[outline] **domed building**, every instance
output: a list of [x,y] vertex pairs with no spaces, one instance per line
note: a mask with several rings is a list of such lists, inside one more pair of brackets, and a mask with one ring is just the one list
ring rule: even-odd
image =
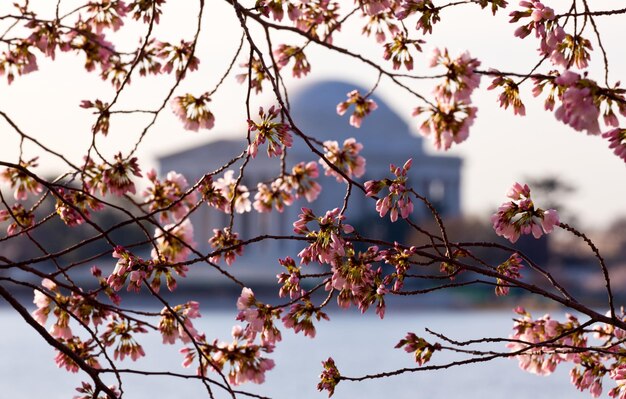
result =
[[[363,120],[362,126],[357,129],[348,124],[350,108],[344,117],[336,114],[336,104],[346,100],[346,94],[357,88],[362,94],[368,91],[345,82],[327,81],[302,88],[291,101],[291,113],[296,124],[301,131],[321,142],[329,140],[337,141],[340,147],[345,139],[353,137],[364,146],[360,154],[366,159],[366,174],[356,180],[362,182],[390,177],[389,164],[401,165],[410,158],[414,160],[408,178],[410,186],[428,198],[445,218],[460,215],[460,193],[461,159],[457,157],[427,155],[423,149],[423,139],[412,134],[407,124],[379,98],[372,96],[379,107]],[[269,213],[252,212],[236,216],[235,231],[244,239],[264,234],[293,235],[292,223],[298,218],[301,206],[309,207],[318,215],[337,207],[341,208],[346,192],[346,184],[338,183],[333,176],[325,176],[323,168],[318,163],[322,193],[313,204],[301,199],[280,213],[274,210]],[[182,173],[190,181],[197,181],[207,171],[216,170],[247,148],[244,132],[231,140],[212,141],[202,146],[164,156],[159,159],[160,171],[163,175],[172,170]],[[388,215],[382,222],[375,209],[375,200],[354,192],[350,197],[346,221],[361,231],[392,240],[402,239],[406,223],[389,223]],[[231,216],[202,205],[193,215],[195,240],[201,250],[209,251],[208,242],[214,229],[226,227]],[[280,160],[267,157],[263,145],[256,158],[251,160],[245,170],[243,182],[250,190],[255,190],[257,182],[268,182],[279,176]],[[260,256],[276,264],[276,257],[295,256],[302,248],[302,243],[270,240],[259,243],[246,249],[245,257],[252,256],[256,262]],[[298,161],[319,161],[302,140],[294,135],[293,147],[287,150],[287,171]],[[416,201],[413,219],[418,220],[429,215],[427,208]],[[238,176],[241,160],[230,167]]]

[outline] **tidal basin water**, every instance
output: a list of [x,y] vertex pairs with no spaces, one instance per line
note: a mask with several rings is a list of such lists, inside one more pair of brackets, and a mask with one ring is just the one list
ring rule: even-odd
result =
[[[354,313],[330,312],[331,321],[319,324],[317,337],[313,339],[283,331],[283,339],[270,357],[276,361],[276,367],[266,375],[266,381],[264,385],[245,384],[242,389],[279,399],[302,399],[326,398],[327,394],[315,390],[322,361],[332,354],[341,374],[354,376],[416,366],[409,354],[393,347],[409,330],[426,337],[425,326],[454,339],[468,339],[489,336],[508,336],[514,314],[508,311],[432,311],[416,310],[389,313],[382,322],[372,314],[363,316]],[[516,359],[500,359],[494,361],[444,370],[413,373],[366,382],[341,382],[332,398],[343,399],[387,398],[391,399],[440,398],[521,399],[590,398],[589,393],[580,393],[570,384],[567,364],[561,364],[551,377],[543,377],[529,374],[518,369]],[[0,307],[2,330],[0,342],[0,399],[71,399],[77,392],[73,389],[80,385],[82,374],[71,374],[54,366],[54,351],[9,308]],[[124,398],[133,399],[205,398],[208,394],[198,381],[183,381],[168,377],[150,377],[125,375]],[[125,361],[122,366],[157,371],[193,372],[181,367],[182,356],[178,352],[180,345],[162,346],[159,334],[150,333],[139,337],[148,357],[134,363]],[[212,337],[228,340],[235,316],[234,312],[223,310],[203,313],[201,318],[194,322],[197,328]],[[431,363],[437,365],[459,356],[436,353]],[[614,385],[607,379],[602,397],[608,397],[607,392]],[[214,390],[217,398],[230,397],[222,391]],[[532,312],[536,316],[542,316],[541,312]],[[500,343],[490,348],[500,349]]]

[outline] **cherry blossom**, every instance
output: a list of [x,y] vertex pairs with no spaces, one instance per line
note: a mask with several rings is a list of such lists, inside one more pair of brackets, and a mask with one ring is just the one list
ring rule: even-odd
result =
[[364,117],[368,115],[378,107],[374,101],[365,97],[362,97],[358,90],[353,90],[347,94],[349,100],[339,103],[337,106],[337,113],[343,116],[350,106],[354,105],[355,109],[350,117],[350,125],[359,128]]
[[284,184],[288,190],[295,190],[295,198],[299,198],[304,197],[309,202],[315,201],[319,195],[322,189],[321,185],[316,180],[319,175],[317,164],[311,160],[309,163],[301,162],[293,167],[290,175],[285,177]]
[[509,191],[507,195],[512,201],[502,204],[491,218],[495,232],[500,235],[506,238],[514,244],[522,234],[532,234],[536,238],[549,233],[559,224],[559,219],[557,211],[552,209],[544,210],[540,208],[536,208],[530,196],[530,188],[526,185],[515,183]]
[[338,383],[341,376],[333,360],[330,356],[327,360],[322,362],[324,369],[320,376],[320,381],[317,386],[318,391],[328,391],[329,397],[331,397],[334,393],[335,388]]
[[393,180],[386,179],[379,181],[369,181],[365,183],[366,195],[372,197],[376,196],[385,186],[390,191],[388,195],[377,200],[376,205],[376,209],[382,219],[389,211],[391,221],[394,222],[398,219],[398,215],[405,219],[413,212],[413,204],[409,195],[409,189],[406,187],[407,173],[412,164],[412,159],[408,159],[405,163],[402,168],[396,166],[391,163],[390,170],[397,177]]
[[98,99],[94,100],[96,101],[84,100],[81,103],[81,108],[89,109],[93,108],[98,116],[96,121],[92,127],[92,131],[95,133],[100,133],[104,136],[107,136],[110,126],[110,115],[109,104]]
[[[567,315],[567,322],[561,323],[547,315],[535,320],[522,307],[515,310],[520,317],[514,320],[514,332],[510,335],[511,342],[506,346],[513,352],[520,352],[517,356],[520,368],[532,373],[540,375],[548,375],[552,373],[560,362],[571,362],[580,363],[580,355],[575,351],[568,351],[562,352],[554,349],[554,346],[542,346],[541,342],[552,342],[570,347],[586,347],[586,339],[581,331],[575,329],[581,325],[577,318],[571,315]],[[570,334],[561,336],[561,332],[573,330]]]
[[[314,260],[323,263],[334,264],[336,257],[340,257],[345,255],[346,242],[341,233],[349,234],[355,230],[351,225],[342,223],[346,216],[340,214],[339,207],[329,211],[322,217],[316,217],[314,213],[308,208],[302,208],[302,212],[299,216],[299,218],[294,224],[294,232],[316,239],[309,246],[304,249],[298,254],[303,264],[307,264]],[[307,225],[311,222],[317,223],[320,230],[316,231],[309,230]]]
[[115,318],[109,322],[101,336],[103,342],[105,346],[115,346],[114,351],[114,359],[124,360],[128,355],[133,362],[146,355],[142,347],[134,338],[134,334],[148,333],[147,331],[141,324],[128,320]]
[[135,185],[131,178],[130,174],[139,177],[143,176],[137,163],[137,158],[123,159],[121,152],[114,156],[114,162],[111,164],[107,163],[96,165],[91,159],[87,159],[85,169],[89,171],[90,175],[85,182],[86,188],[93,194],[99,190],[102,195],[110,192],[117,196],[122,196],[128,192],[135,194],[136,192]]
[[476,117],[477,108],[463,102],[445,103],[439,103],[435,106],[414,108],[413,116],[418,116],[426,113],[427,115],[424,121],[420,126],[419,131],[424,136],[432,136],[435,148],[439,150],[447,150],[451,147],[453,143],[460,143],[466,140],[469,136],[469,129]]
[[158,327],[163,339],[163,344],[174,344],[178,338],[184,343],[190,343],[192,339],[197,337],[198,334],[192,323],[191,319],[202,317],[200,316],[198,302],[190,301],[184,304],[171,307],[171,311],[166,306],[160,311],[161,316]]
[[255,196],[255,201],[252,206],[260,213],[271,211],[273,206],[278,212],[282,213],[285,207],[291,205],[294,199],[292,194],[284,188],[289,188],[283,182],[280,178],[271,183],[270,186],[260,182],[257,186],[257,192]]
[[602,137],[608,139],[610,144],[609,148],[613,149],[614,154],[621,158],[626,162],[626,129],[616,128],[602,134]]
[[243,253],[243,246],[238,246],[241,242],[238,237],[237,233],[233,232],[228,228],[224,228],[223,230],[217,229],[213,229],[214,236],[209,239],[209,242],[214,249],[216,254],[210,257],[210,261],[217,263],[223,255],[225,261],[229,266],[234,263],[236,256],[241,256]]
[[298,78],[304,77],[309,74],[311,70],[311,66],[304,53],[302,47],[293,46],[282,44],[274,50],[273,55],[279,68],[284,68],[293,58],[294,62],[292,70],[293,77]]
[[209,207],[213,207],[217,209],[221,210],[225,212],[229,212],[229,202],[225,196],[221,188],[216,185],[213,181],[211,176],[207,175],[201,180],[199,189],[202,195],[202,199],[206,202]]
[[305,293],[300,286],[300,268],[295,266],[295,261],[291,257],[287,257],[284,259],[279,259],[280,265],[286,268],[287,272],[285,273],[281,273],[276,276],[281,287],[279,291],[279,296],[284,297],[288,295],[292,300]]
[[304,335],[314,339],[316,335],[316,331],[313,319],[319,321],[323,319],[328,321],[329,319],[328,315],[317,308],[306,298],[302,298],[304,303],[297,303],[291,306],[289,310],[282,319],[283,323],[286,328],[291,329],[296,333],[303,332]]
[[[264,68],[263,63],[257,58],[253,57],[251,63],[243,63],[239,65],[245,72],[236,75],[235,77],[237,81],[241,84],[245,82],[249,81],[252,89],[254,89],[256,94],[262,93],[263,87],[263,82],[269,79],[268,75]],[[248,71],[251,71],[250,78]]]
[[395,15],[398,20],[403,20],[415,13],[419,13],[420,17],[415,28],[417,30],[421,29],[423,34],[432,33],[432,26],[436,23],[440,21],[439,11],[430,0],[402,0],[395,12]]
[[184,128],[188,130],[197,131],[201,128],[204,129],[212,129],[214,125],[215,119],[213,113],[207,108],[207,104],[211,101],[207,92],[198,97],[196,97],[188,93],[183,96],[177,96],[171,100],[171,105],[174,112],[184,124]]
[[434,95],[439,102],[469,102],[472,92],[480,85],[480,76],[473,71],[482,64],[476,59],[471,57],[468,52],[465,52],[455,59],[451,58],[447,49],[441,50],[436,48],[433,53],[430,63],[430,67],[442,66],[448,69],[444,82],[436,86],[434,90]]
[[197,200],[197,192],[186,193],[189,184],[183,175],[173,171],[168,172],[163,181],[158,180],[155,170],[150,170],[146,175],[150,181],[151,185],[143,193],[144,196],[151,212],[159,212],[159,217],[161,222],[174,221],[179,221],[187,215]]
[[492,90],[498,87],[503,87],[503,91],[498,98],[501,107],[506,109],[511,105],[515,115],[525,116],[526,112],[525,107],[519,96],[519,87],[512,79],[501,76],[498,76],[493,80],[491,85],[487,89]]
[[182,222],[165,225],[163,229],[157,228],[155,233],[156,243],[156,247],[152,250],[151,255],[154,259],[161,255],[171,262],[175,263],[180,262],[185,260],[191,252],[190,247],[196,246],[193,240],[193,225],[189,219],[186,219]]
[[[84,360],[86,364],[96,369],[102,368],[98,361],[95,351],[96,346],[92,340],[83,341],[78,337],[70,337],[66,339],[62,337],[60,340],[66,347],[80,358]],[[68,372],[76,373],[79,371],[79,367],[77,363],[64,353],[57,351],[55,358],[56,365],[60,368],[65,368]]]
[[37,167],[37,157],[36,157],[28,161],[19,161],[19,168],[7,168],[0,172],[0,181],[10,184],[11,189],[15,188],[14,195],[15,200],[23,201],[27,199],[29,193],[36,195],[40,194],[43,190],[43,186],[29,174],[24,171],[30,169]]
[[385,31],[385,27],[391,36],[394,36],[399,33],[399,27],[394,22],[393,14],[388,12],[384,12],[369,16],[367,24],[363,27],[362,32],[369,37],[373,32],[377,42],[383,44],[387,38]]
[[320,159],[319,163],[325,168],[325,175],[330,176],[334,176],[338,182],[344,182],[345,180],[342,175],[329,166],[326,160],[344,173],[349,177],[354,176],[358,178],[365,174],[365,166],[366,162],[364,157],[360,156],[359,153],[363,148],[362,144],[358,143],[354,138],[347,138],[343,144],[343,148],[340,148],[337,141],[324,141],[324,147],[325,151],[324,155],[326,159]]
[[227,170],[224,174],[224,176],[218,179],[215,183],[215,187],[221,191],[223,197],[227,199],[228,203],[222,210],[227,213],[231,213],[231,208],[230,204],[234,202],[234,209],[236,213],[243,213],[250,212],[252,208],[252,204],[249,198],[250,194],[246,186],[241,184],[237,184],[237,180],[233,176],[235,171],[231,170]]
[[76,226],[85,223],[85,218],[90,218],[90,210],[97,211],[103,209],[104,205],[92,196],[79,190],[71,190],[66,194],[62,189],[58,191],[59,196],[56,201],[55,208],[56,212],[64,223],[69,226]]
[[85,21],[92,26],[97,33],[101,33],[105,29],[110,29],[116,32],[123,24],[123,18],[129,10],[123,1],[108,0],[104,0],[100,3],[89,3],[85,11],[90,15]]
[[[520,279],[521,277],[519,270],[522,266],[522,259],[517,253],[513,253],[506,261],[501,264],[497,266],[496,271],[500,274],[509,278],[516,279]],[[509,291],[509,283],[497,277],[496,281],[497,287],[496,285],[495,291],[496,295],[501,296],[508,295]]]
[[555,114],[556,119],[564,123],[569,125],[578,131],[586,130],[590,134],[599,134],[600,130],[598,120],[600,115],[600,111],[594,101],[590,87],[578,86],[584,82],[579,81],[581,76],[570,71],[566,71],[554,80],[555,82],[565,89],[561,97],[562,105],[556,109]]
[[15,235],[33,226],[34,225],[35,215],[30,211],[24,208],[22,204],[17,203],[11,206],[10,210],[0,210],[0,222],[5,221],[11,219],[12,221],[7,228],[7,235]]
[[185,77],[187,71],[193,71],[198,69],[200,61],[193,53],[195,45],[191,42],[181,40],[179,45],[174,45],[167,42],[162,42],[157,44],[158,51],[158,57],[166,61],[162,68],[162,71],[168,73],[175,71],[177,78],[181,79]]
[[273,121],[280,113],[280,109],[272,106],[266,114],[262,106],[259,111],[259,116],[262,122],[256,122],[248,119],[248,127],[251,132],[256,132],[256,136],[248,148],[248,152],[252,158],[256,157],[257,151],[259,146],[267,141],[267,153],[269,157],[280,156],[283,152],[282,146],[289,148],[292,144],[292,138],[289,132],[290,128],[288,124]]
[[412,49],[421,52],[421,44],[426,43],[420,39],[409,39],[406,35],[406,33],[401,31],[394,35],[393,40],[385,44],[383,58],[386,60],[392,60],[394,70],[400,69],[402,65],[409,71],[413,69],[413,57],[410,50]]
[[441,346],[438,344],[431,344],[422,338],[417,336],[410,331],[403,340],[402,338],[394,348],[403,348],[408,353],[414,353],[416,363],[420,366],[430,361],[431,358],[435,351],[441,350]]

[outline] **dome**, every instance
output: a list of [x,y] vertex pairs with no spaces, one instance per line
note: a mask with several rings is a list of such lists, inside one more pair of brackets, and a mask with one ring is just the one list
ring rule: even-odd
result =
[[349,124],[349,116],[354,108],[349,109],[343,116],[339,116],[336,111],[336,105],[347,99],[347,93],[356,89],[363,95],[369,91],[356,85],[337,81],[322,81],[306,86],[296,93],[291,103],[292,115],[297,126],[306,134],[323,141],[328,140],[342,141],[347,138],[353,137],[364,144],[364,153],[375,149],[379,153],[381,148],[397,152],[402,152],[410,141],[410,149],[412,153],[422,153],[422,147],[421,138],[412,135],[406,122],[379,98],[375,94],[370,97],[377,103],[378,108],[365,118],[360,128],[355,128]]

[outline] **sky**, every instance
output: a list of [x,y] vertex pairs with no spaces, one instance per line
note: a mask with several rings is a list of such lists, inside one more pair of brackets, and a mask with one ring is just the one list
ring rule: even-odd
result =
[[[521,94],[528,116],[520,117],[498,107],[496,91],[486,91],[491,79],[483,77],[480,88],[472,97],[479,110],[467,141],[452,148],[447,154],[463,157],[462,204],[464,214],[486,217],[506,200],[505,193],[514,182],[555,176],[577,190],[561,200],[582,227],[604,227],[626,214],[624,205],[626,169],[624,163],[609,150],[607,142],[599,137],[575,131],[555,119],[553,113],[543,111],[543,99],[533,99],[530,85],[522,85]],[[94,120],[90,112],[78,107],[81,101],[99,99],[106,101],[113,97],[113,89],[96,75],[84,72],[82,56],[59,53],[54,63],[40,57],[39,71],[18,78],[9,86],[4,79],[0,82],[0,110],[9,114],[21,129],[57,151],[65,153],[75,162],[79,162],[91,141],[90,127]],[[495,68],[503,71],[528,72],[537,61],[537,41],[530,37],[523,41],[512,36],[517,25],[509,24],[505,14],[494,16],[474,5],[447,9],[442,12],[442,21],[436,24],[421,53],[415,54],[415,73],[421,75],[441,73],[427,68],[430,55],[434,47],[447,47],[453,56],[467,51],[482,62],[481,69]],[[216,118],[215,129],[196,132],[185,131],[168,107],[146,137],[138,154],[143,171],[155,166],[157,157],[227,136],[246,133],[245,88],[230,76],[214,96],[210,107]],[[190,92],[197,94],[213,89],[226,69],[239,43],[241,30],[234,14],[225,1],[210,1],[203,19],[203,31],[198,48],[201,67],[184,81],[175,94]],[[286,78],[286,85],[293,94],[303,85],[327,79],[340,79],[367,88],[372,87],[377,77],[377,72],[364,64],[312,44],[306,53],[312,65],[312,73],[304,80]],[[162,21],[154,34],[159,40],[175,42],[192,37],[195,27],[196,2],[166,2]],[[119,115],[112,119],[110,136],[98,138],[98,145],[108,157],[121,150],[125,155],[131,149],[148,120],[146,115],[131,116]],[[162,78],[133,79],[132,84],[121,96],[118,105],[127,108],[156,108],[174,80],[171,76]],[[607,17],[597,20],[609,57],[609,82],[622,79],[618,72],[626,70],[626,55],[620,42],[626,33],[626,25]],[[418,121],[410,115],[420,101],[384,78],[375,93],[417,132]],[[360,22],[346,25],[334,43],[379,62],[391,71],[391,63],[382,60],[382,47],[362,39]],[[0,159],[16,162],[17,158],[18,138],[8,125],[0,121],[1,140]],[[142,31],[139,25],[130,24],[115,35],[121,49],[135,46]],[[59,162],[42,155],[38,171],[53,174],[63,172]],[[592,56],[590,78],[602,77],[602,57],[595,51]],[[428,96],[436,81],[410,81],[411,87]],[[302,44],[302,40],[293,35],[275,35],[273,43]],[[42,7],[40,14],[44,18],[52,1],[34,0],[31,4]],[[31,144],[25,146],[25,159],[41,155]],[[267,105],[273,101],[267,93],[254,100],[255,105]],[[594,9],[609,9],[610,1],[593,2]],[[429,139],[424,139],[426,152],[436,153]],[[352,1],[341,1],[344,11],[353,7]],[[69,10],[76,1],[61,3]],[[4,14],[9,5],[0,4],[0,12]],[[539,70],[545,73],[552,68],[546,65]],[[512,2],[506,13],[518,7]],[[236,66],[234,74],[244,71]],[[245,62],[241,55],[236,64]],[[541,207],[541,197],[535,200]]]

